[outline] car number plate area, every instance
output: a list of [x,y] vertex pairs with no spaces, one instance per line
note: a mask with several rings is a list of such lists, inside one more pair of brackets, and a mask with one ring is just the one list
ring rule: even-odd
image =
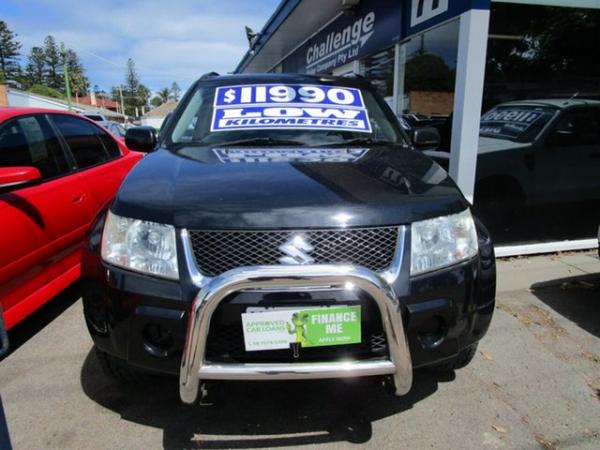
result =
[[359,304],[355,306],[316,307],[304,308],[300,307],[266,308],[250,308],[241,315],[245,347],[246,351],[255,351],[285,349],[294,344],[299,344],[302,348],[353,344],[361,342],[361,308]]

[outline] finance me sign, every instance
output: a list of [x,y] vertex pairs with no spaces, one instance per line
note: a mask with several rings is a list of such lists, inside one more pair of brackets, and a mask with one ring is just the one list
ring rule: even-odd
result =
[[293,343],[303,347],[316,347],[355,344],[361,342],[361,306],[343,306],[338,307],[311,309],[292,308],[276,309],[258,312],[247,312],[242,314],[242,323],[246,351],[256,351],[282,349],[290,348]]

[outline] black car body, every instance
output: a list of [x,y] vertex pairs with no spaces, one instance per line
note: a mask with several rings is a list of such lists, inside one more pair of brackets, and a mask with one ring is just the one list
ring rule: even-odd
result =
[[[462,215],[470,223],[470,205],[444,170],[420,152],[413,150],[392,113],[367,82],[359,78],[271,74],[204,77],[191,87],[175,111],[158,145],[129,173],[109,211],[99,216],[90,233],[83,263],[84,303],[86,321],[96,347],[114,361],[162,373],[180,374],[182,386],[200,365],[213,364],[204,377],[212,379],[259,379],[322,378],[354,375],[351,368],[343,375],[326,364],[365,363],[391,360],[399,367],[398,355],[409,358],[405,376],[413,368],[468,360],[489,326],[495,303],[495,267],[493,247],[485,227],[475,218],[476,235],[473,253],[459,261],[411,275],[411,254],[416,245],[415,224],[432,225],[427,220]],[[294,129],[272,132],[257,129],[220,133],[206,130],[216,126],[215,111],[223,93],[243,86],[260,93],[263,85],[277,94],[287,89],[317,97],[332,92],[345,102],[343,90],[359,93],[369,115],[371,133]],[[361,341],[346,345],[311,347],[291,344],[287,349],[252,351],[246,349],[240,316],[251,311],[275,311],[282,308],[333,307],[339,305],[360,307]],[[164,268],[178,274],[170,278],[127,267],[126,256],[114,256],[108,248],[133,226],[143,227],[149,222],[174,229],[176,267]],[[217,302],[208,291],[228,285],[234,285]],[[360,288],[340,288],[344,272]],[[356,375],[394,374],[388,370],[364,370]],[[128,130],[128,144],[136,145],[133,130]],[[372,301],[380,293],[373,287],[378,285],[385,300]],[[203,343],[200,353],[195,353],[196,339]],[[115,220],[115,232],[103,229]],[[320,367],[323,371],[309,373],[307,367]]]

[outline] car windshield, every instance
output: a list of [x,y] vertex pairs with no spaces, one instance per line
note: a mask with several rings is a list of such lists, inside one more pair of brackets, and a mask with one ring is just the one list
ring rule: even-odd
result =
[[126,133],[126,132],[122,125],[121,125],[117,123],[113,123],[111,130],[114,134],[120,137],[124,137]]
[[403,144],[407,142],[392,113],[368,90],[328,84],[259,83],[253,84],[214,86],[197,86],[165,140],[166,147],[267,145],[304,146]]
[[524,105],[506,105],[496,107],[482,116],[480,124],[480,136],[511,140],[519,142],[532,142],[542,129],[555,114],[555,109],[543,107]]

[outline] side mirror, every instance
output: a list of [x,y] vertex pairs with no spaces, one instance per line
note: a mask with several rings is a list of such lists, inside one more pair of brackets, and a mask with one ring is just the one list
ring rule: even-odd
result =
[[439,132],[436,128],[430,127],[422,127],[415,129],[412,133],[412,140],[413,144],[417,149],[422,150],[433,150],[437,149],[440,144],[441,139]]
[[4,167],[0,168],[0,189],[3,191],[9,190],[13,188],[23,187],[25,185],[41,180],[42,176],[38,169],[34,167],[30,167]]
[[127,147],[133,150],[146,153],[151,152],[155,147],[157,143],[156,130],[150,126],[138,126],[127,129],[125,137],[125,142]]

